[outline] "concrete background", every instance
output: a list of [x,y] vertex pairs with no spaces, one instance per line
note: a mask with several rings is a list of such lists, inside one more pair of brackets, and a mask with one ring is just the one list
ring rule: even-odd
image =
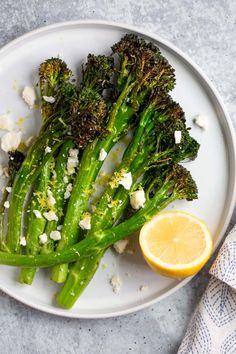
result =
[[[200,1],[188,0],[145,0],[141,1],[133,0],[82,0],[78,1],[66,0],[0,0],[0,46],[4,45],[13,39],[37,27],[68,20],[89,19],[106,19],[136,25],[158,34],[176,45],[190,56],[202,68],[218,89],[236,127],[236,1],[230,0],[204,0]],[[38,353],[121,354],[129,353],[152,354],[172,354],[176,353],[191,315],[207,283],[208,276],[206,268],[186,286],[165,300],[150,308],[134,314],[119,318],[100,320],[73,320],[54,317],[29,308],[0,293],[0,353]],[[231,222],[231,227],[236,221],[236,211]]]

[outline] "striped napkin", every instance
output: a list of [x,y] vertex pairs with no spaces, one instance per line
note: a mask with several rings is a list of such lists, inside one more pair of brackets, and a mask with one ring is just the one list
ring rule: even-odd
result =
[[236,354],[236,225],[227,237],[217,257],[210,270],[211,278],[207,288],[201,299],[188,327],[186,334],[178,351],[178,354]]

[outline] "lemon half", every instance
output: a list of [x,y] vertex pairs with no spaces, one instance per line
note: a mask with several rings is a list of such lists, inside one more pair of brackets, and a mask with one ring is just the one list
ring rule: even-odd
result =
[[142,252],[145,259],[152,269],[166,276],[178,278],[190,276],[198,272],[203,267],[210,257],[212,250],[212,237],[205,223],[194,216],[181,211],[176,212],[165,212],[158,214],[142,227],[140,232],[139,241]]

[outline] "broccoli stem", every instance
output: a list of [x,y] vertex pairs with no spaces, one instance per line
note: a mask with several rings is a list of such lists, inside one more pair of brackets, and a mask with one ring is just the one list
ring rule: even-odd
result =
[[93,237],[86,238],[78,243],[63,250],[44,255],[24,255],[0,252],[0,264],[3,264],[11,266],[36,267],[48,267],[71,262],[77,261],[80,257],[83,258],[91,256],[110,246],[119,240],[130,235],[141,228],[143,224],[159,211],[163,209],[171,202],[178,199],[178,194],[173,193],[170,197],[168,193],[173,184],[170,181],[165,183],[156,195],[145,205],[147,206],[135,214],[129,219],[123,222],[114,228],[98,232],[93,235]]
[[11,187],[14,176],[10,176],[6,187],[4,190],[1,201],[0,206],[0,249],[6,252],[9,252],[9,250],[7,246],[6,245],[5,235],[4,232],[5,224],[4,220],[5,216],[5,207],[4,205],[7,199],[8,199],[9,193],[6,189],[7,187]]
[[29,152],[15,178],[12,189],[8,219],[7,247],[12,251],[10,252],[19,253],[20,251],[20,241],[21,233],[22,217],[22,213],[24,206],[24,202],[31,185],[36,179],[39,175],[44,165],[51,157],[60,146],[62,142],[59,135],[57,139],[54,140],[51,148],[51,152],[44,155],[44,151],[47,145],[48,139],[40,139],[33,144]]
[[[75,146],[74,142],[68,139],[62,146],[59,152],[55,169],[55,179],[52,184],[51,190],[54,197],[56,201],[55,207],[58,217],[58,221],[48,221],[45,228],[45,232],[48,237],[47,243],[42,246],[41,251],[42,254],[47,254],[54,251],[55,244],[53,240],[49,237],[51,232],[57,228],[57,226],[61,224],[63,220],[63,215],[66,202],[64,195],[68,184],[72,181],[72,175],[67,175],[66,171],[68,158],[70,149],[73,149]],[[64,177],[67,177],[67,182],[65,182]]]
[[3,195],[1,200],[0,209],[0,248],[3,250],[5,250],[6,246],[5,244],[4,229],[4,223],[5,207],[4,205],[8,197],[8,193],[9,194],[6,190],[4,190]]
[[56,301],[58,305],[64,308],[68,309],[72,307],[78,299],[79,297],[86,288],[90,282],[97,270],[101,260],[104,254],[105,250],[101,251],[85,258],[81,258],[70,267],[69,273],[65,283],[56,297]]
[[[39,241],[39,236],[43,233],[46,223],[46,219],[42,216],[41,218],[37,218],[34,212],[36,210],[42,213],[48,209],[40,204],[39,199],[39,193],[46,200],[47,195],[46,195],[50,180],[51,172],[52,158],[46,162],[41,171],[40,175],[37,180],[35,188],[33,190],[33,194],[28,207],[29,214],[27,222],[26,241],[27,241],[26,248],[26,254],[38,254],[41,247]],[[19,282],[30,285],[32,284],[37,268],[23,268],[20,273],[19,278]]]
[[[75,147],[74,143],[71,141],[67,141],[62,147],[58,159],[56,167],[56,181],[53,191],[54,198],[56,199],[56,205],[57,215],[61,216],[58,221],[49,221],[46,227],[45,232],[48,236],[48,240],[46,244],[42,247],[41,254],[47,254],[54,251],[55,243],[50,238],[50,233],[57,228],[58,225],[62,224],[63,220],[63,214],[65,210],[65,205],[67,201],[63,198],[66,190],[67,185],[72,181],[72,176],[66,175],[66,170],[69,152],[69,150]],[[65,182],[64,177],[67,176],[68,182]],[[52,276],[53,278],[53,271]]]

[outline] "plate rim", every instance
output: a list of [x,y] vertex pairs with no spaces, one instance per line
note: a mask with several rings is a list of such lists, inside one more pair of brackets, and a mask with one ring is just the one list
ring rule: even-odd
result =
[[[234,136],[235,134],[233,124],[228,113],[221,97],[214,85],[198,65],[185,53],[169,41],[154,33],[150,32],[143,28],[138,28],[135,26],[124,23],[104,20],[92,20],[82,20],[58,22],[50,25],[40,27],[24,34],[9,42],[0,49],[0,56],[13,47],[30,38],[39,35],[44,32],[49,32],[53,30],[65,27],[94,26],[101,26],[115,29],[131,31],[159,42],[161,45],[179,56],[184,63],[191,67],[205,84],[208,93],[210,93],[215,99],[223,114],[222,119],[226,124],[227,132],[223,131],[231,139],[227,142],[228,152],[228,160],[230,164],[230,173],[231,179],[229,182],[228,190],[232,189],[231,199],[228,203],[228,212],[223,221],[222,227],[214,246],[214,252],[223,238],[230,221],[233,213],[236,200],[236,144]],[[96,313],[92,314],[88,313],[77,313],[67,310],[55,307],[50,308],[40,304],[36,304],[32,301],[26,300],[21,296],[16,294],[6,286],[0,284],[0,290],[20,302],[30,307],[43,312],[67,318],[88,319],[98,319],[116,317],[133,313],[151,306],[169,296],[188,283],[193,277],[190,277],[183,280],[163,294],[154,299],[148,301],[142,304],[133,306],[127,309],[120,310],[104,313]]]

